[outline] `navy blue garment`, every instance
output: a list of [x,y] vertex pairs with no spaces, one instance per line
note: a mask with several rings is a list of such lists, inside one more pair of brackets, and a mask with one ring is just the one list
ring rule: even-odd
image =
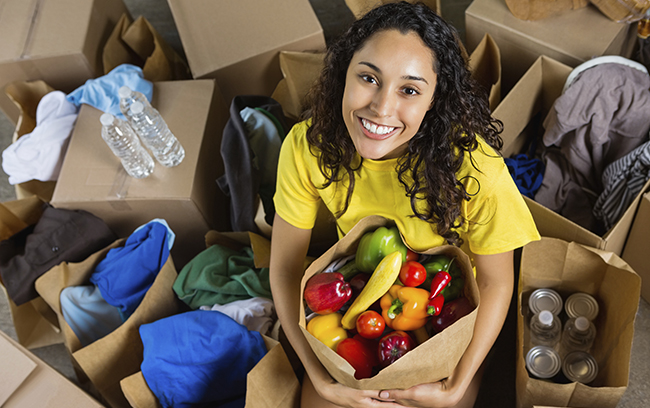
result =
[[523,195],[533,199],[535,194],[542,184],[544,172],[544,165],[541,160],[534,158],[530,159],[527,154],[518,154],[508,158],[503,158],[513,179],[519,191]]
[[139,329],[144,348],[144,355],[141,370],[149,388],[158,399],[163,407],[181,408],[202,406],[235,407],[244,407],[247,374],[262,358],[267,352],[263,338],[259,332],[251,331],[228,316],[218,311],[195,310],[162,319],[152,323],[142,325]]
[[104,299],[110,304],[118,308],[125,321],[136,309],[153,283],[158,273],[169,257],[168,236],[167,227],[161,223],[151,221],[131,234],[126,241],[123,247],[111,249],[106,256],[97,266],[91,276],[90,281],[98,287]]

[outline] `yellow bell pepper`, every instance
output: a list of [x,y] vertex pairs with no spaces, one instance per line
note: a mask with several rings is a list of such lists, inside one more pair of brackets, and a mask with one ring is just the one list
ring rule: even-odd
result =
[[307,331],[327,346],[336,352],[336,348],[339,342],[348,337],[347,332],[341,325],[342,315],[338,313],[331,313],[323,315],[318,315],[311,319],[307,325]]
[[413,287],[406,287],[398,285],[393,285],[385,295],[381,298],[380,303],[382,311],[382,315],[385,319],[386,325],[395,330],[410,331],[418,329],[424,326],[429,316],[427,313],[427,305],[429,301],[429,290]]

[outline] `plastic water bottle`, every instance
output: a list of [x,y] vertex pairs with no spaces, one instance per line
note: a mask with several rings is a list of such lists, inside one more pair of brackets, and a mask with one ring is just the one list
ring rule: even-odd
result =
[[149,149],[160,164],[167,167],[174,167],[181,163],[185,156],[185,151],[177,139],[170,130],[159,112],[149,104],[146,105],[140,101],[135,100],[125,115],[145,146]]
[[146,96],[140,92],[133,90],[127,86],[121,86],[118,91],[118,95],[120,99],[119,104],[120,110],[124,116],[128,119],[128,112],[131,106],[134,102],[138,101],[142,103],[146,106],[151,106]]
[[540,345],[554,348],[560,340],[562,332],[562,326],[559,318],[553,315],[553,313],[547,310],[543,310],[531,317],[530,326],[530,339],[532,347]]
[[570,318],[565,324],[560,343],[560,355],[563,357],[574,351],[580,351],[589,352],[592,346],[596,336],[596,329],[594,324],[585,317],[582,316],[574,318]]
[[153,171],[155,163],[150,155],[141,144],[137,136],[131,127],[124,121],[108,113],[103,113],[100,118],[102,126],[101,135],[113,152],[121,161],[124,168],[129,175],[135,178],[144,178],[150,175]]

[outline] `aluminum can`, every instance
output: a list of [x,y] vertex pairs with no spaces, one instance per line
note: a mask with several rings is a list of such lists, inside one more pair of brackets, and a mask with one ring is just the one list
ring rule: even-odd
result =
[[596,377],[598,373],[598,365],[594,357],[589,353],[582,351],[575,351],[566,355],[562,363],[562,371],[565,377],[571,382],[579,382],[585,384],[591,383]]
[[545,346],[535,346],[530,349],[527,354],[525,359],[526,367],[531,376],[540,379],[550,379],[557,375],[560,371],[562,366],[559,354],[552,348]]
[[599,312],[599,307],[598,303],[594,297],[584,292],[577,292],[568,297],[565,303],[565,311],[568,317],[571,318],[583,316],[592,321],[596,318]]
[[560,295],[554,290],[546,288],[541,288],[534,291],[530,294],[528,305],[532,314],[536,314],[543,310],[550,310],[556,317],[560,314],[563,308],[563,301]]

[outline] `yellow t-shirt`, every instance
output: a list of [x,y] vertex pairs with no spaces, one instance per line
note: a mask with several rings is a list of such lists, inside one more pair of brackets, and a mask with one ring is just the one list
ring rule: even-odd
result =
[[[456,178],[462,181],[471,197],[462,207],[462,215],[466,221],[458,231],[471,253],[485,255],[510,251],[540,238],[532,217],[503,160],[486,142],[479,138],[479,148],[471,153],[476,169],[471,165],[468,152]],[[295,125],[284,140],[279,159],[277,185],[274,201],[276,213],[293,226],[304,229],[313,229],[321,199],[334,215],[344,207],[348,184],[346,175],[343,182],[333,183],[323,190],[325,179],[318,166],[318,159],[310,152],[306,134],[309,122],[305,121]],[[409,247],[417,252],[446,244],[446,240],[436,233],[435,225],[411,216],[413,212],[403,185],[398,181],[396,167],[398,159],[382,160],[378,161],[365,159],[361,168],[356,172],[355,185],[349,208],[337,222],[340,230],[344,235],[361,219],[370,215],[379,215],[394,221]]]

